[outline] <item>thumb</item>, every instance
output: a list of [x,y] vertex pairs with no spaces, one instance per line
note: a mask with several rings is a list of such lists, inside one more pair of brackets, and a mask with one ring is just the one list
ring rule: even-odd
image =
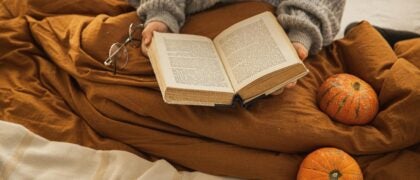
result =
[[305,60],[307,58],[308,54],[304,49],[299,49],[298,51],[298,55],[301,60]]
[[146,35],[148,36],[143,36],[143,38],[142,42],[146,45],[148,46],[150,44],[151,40],[151,39],[150,35]]
[[301,60],[305,60],[308,56],[308,51],[303,44],[296,42],[294,42],[293,45],[298,55]]
[[151,33],[143,33],[141,45],[141,48],[143,55],[148,56],[147,49],[148,51],[148,47],[151,41]]

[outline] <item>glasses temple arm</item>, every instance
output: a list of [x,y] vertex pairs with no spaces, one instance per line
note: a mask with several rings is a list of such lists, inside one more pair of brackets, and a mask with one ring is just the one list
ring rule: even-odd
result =
[[104,62],[105,65],[107,66],[111,65],[112,61],[113,62],[112,58],[124,47],[131,41],[133,40],[129,38],[127,38],[122,45],[109,56]]

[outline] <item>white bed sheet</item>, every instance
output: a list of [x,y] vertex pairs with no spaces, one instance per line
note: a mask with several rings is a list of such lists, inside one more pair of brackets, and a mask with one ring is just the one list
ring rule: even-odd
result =
[[214,176],[198,172],[192,172],[178,171],[165,160],[160,160],[153,162],[148,161],[128,152],[114,150],[106,151],[96,150],[78,145],[69,143],[50,141],[37,135],[20,125],[0,120],[0,180],[19,179],[67,180],[78,179],[82,180],[99,179],[135,179],[139,180],[162,179],[203,180],[233,180],[233,178]]
[[366,20],[373,25],[400,30],[406,30],[415,32],[420,33],[420,0],[347,0],[343,15],[341,24],[341,28],[336,38],[337,39],[342,38],[344,34],[344,30],[347,25],[353,22],[357,22],[362,20]]

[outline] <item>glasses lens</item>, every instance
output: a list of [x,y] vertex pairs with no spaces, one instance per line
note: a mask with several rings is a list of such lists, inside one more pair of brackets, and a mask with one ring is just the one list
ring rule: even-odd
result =
[[111,64],[113,68],[115,71],[119,71],[123,70],[126,66],[128,62],[128,53],[126,47],[121,43],[114,43],[111,47],[109,52],[109,56],[111,57],[112,64]]

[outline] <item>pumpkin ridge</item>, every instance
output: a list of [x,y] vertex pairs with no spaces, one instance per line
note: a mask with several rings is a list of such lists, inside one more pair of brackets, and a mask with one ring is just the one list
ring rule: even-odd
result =
[[[314,160],[311,161],[316,164],[317,164],[319,168],[326,172],[327,172],[331,171],[325,166],[323,165],[325,164],[321,163],[314,159]],[[309,167],[308,169],[310,169]],[[315,170],[314,168],[313,170]]]
[[348,95],[339,103],[339,107],[336,112],[334,116],[336,116],[341,110],[345,104],[347,100],[350,95]]
[[342,161],[337,161],[340,163],[336,164],[336,168],[341,172],[344,174],[344,171],[342,167],[345,165],[346,161],[343,161],[342,159],[343,153],[346,154],[344,151],[340,152],[341,151],[338,151],[339,155],[335,156],[335,157],[340,159]]
[[337,86],[332,86],[328,88],[321,94],[320,98],[319,96],[320,99],[324,98],[324,96],[333,88]]
[[319,170],[320,169],[316,169],[303,167],[301,168],[304,169],[308,171],[312,171],[318,174],[318,175],[322,175],[322,179],[323,177],[324,179],[325,175],[324,173],[326,173]]
[[[332,170],[327,168],[330,168],[335,166],[334,162],[332,162],[328,160],[320,163],[322,164],[320,165],[325,164],[325,167],[326,171],[324,172],[328,173]],[[328,153],[322,152],[318,152],[318,156],[319,156],[323,159],[329,159],[330,156],[331,158],[331,152],[326,152]]]
[[330,104],[334,99],[334,98],[340,94],[342,92],[339,92],[335,94],[335,95],[330,98],[326,105],[325,110],[327,110]]
[[346,172],[345,171],[346,168],[347,170],[347,168],[355,166],[354,164],[349,164],[345,167],[344,168],[340,168],[341,170],[341,172],[345,172],[346,175],[347,174],[354,175],[360,175],[353,172]]
[[355,120],[356,119],[359,117],[360,105],[360,98],[362,97],[358,96],[358,100],[357,107],[355,110],[356,116]]
[[[347,105],[348,103],[349,107],[354,107],[357,99],[357,96],[355,94],[351,94],[351,98],[352,99],[348,100]],[[351,116],[354,120],[354,116],[356,115],[352,114],[354,112],[351,112],[351,109],[350,109],[346,109],[349,117]]]
[[[349,163],[350,164],[345,164],[345,166],[341,165],[343,166],[339,169],[344,172],[344,170],[348,168],[353,166],[353,164]],[[347,174],[347,173],[346,172],[346,174]]]

